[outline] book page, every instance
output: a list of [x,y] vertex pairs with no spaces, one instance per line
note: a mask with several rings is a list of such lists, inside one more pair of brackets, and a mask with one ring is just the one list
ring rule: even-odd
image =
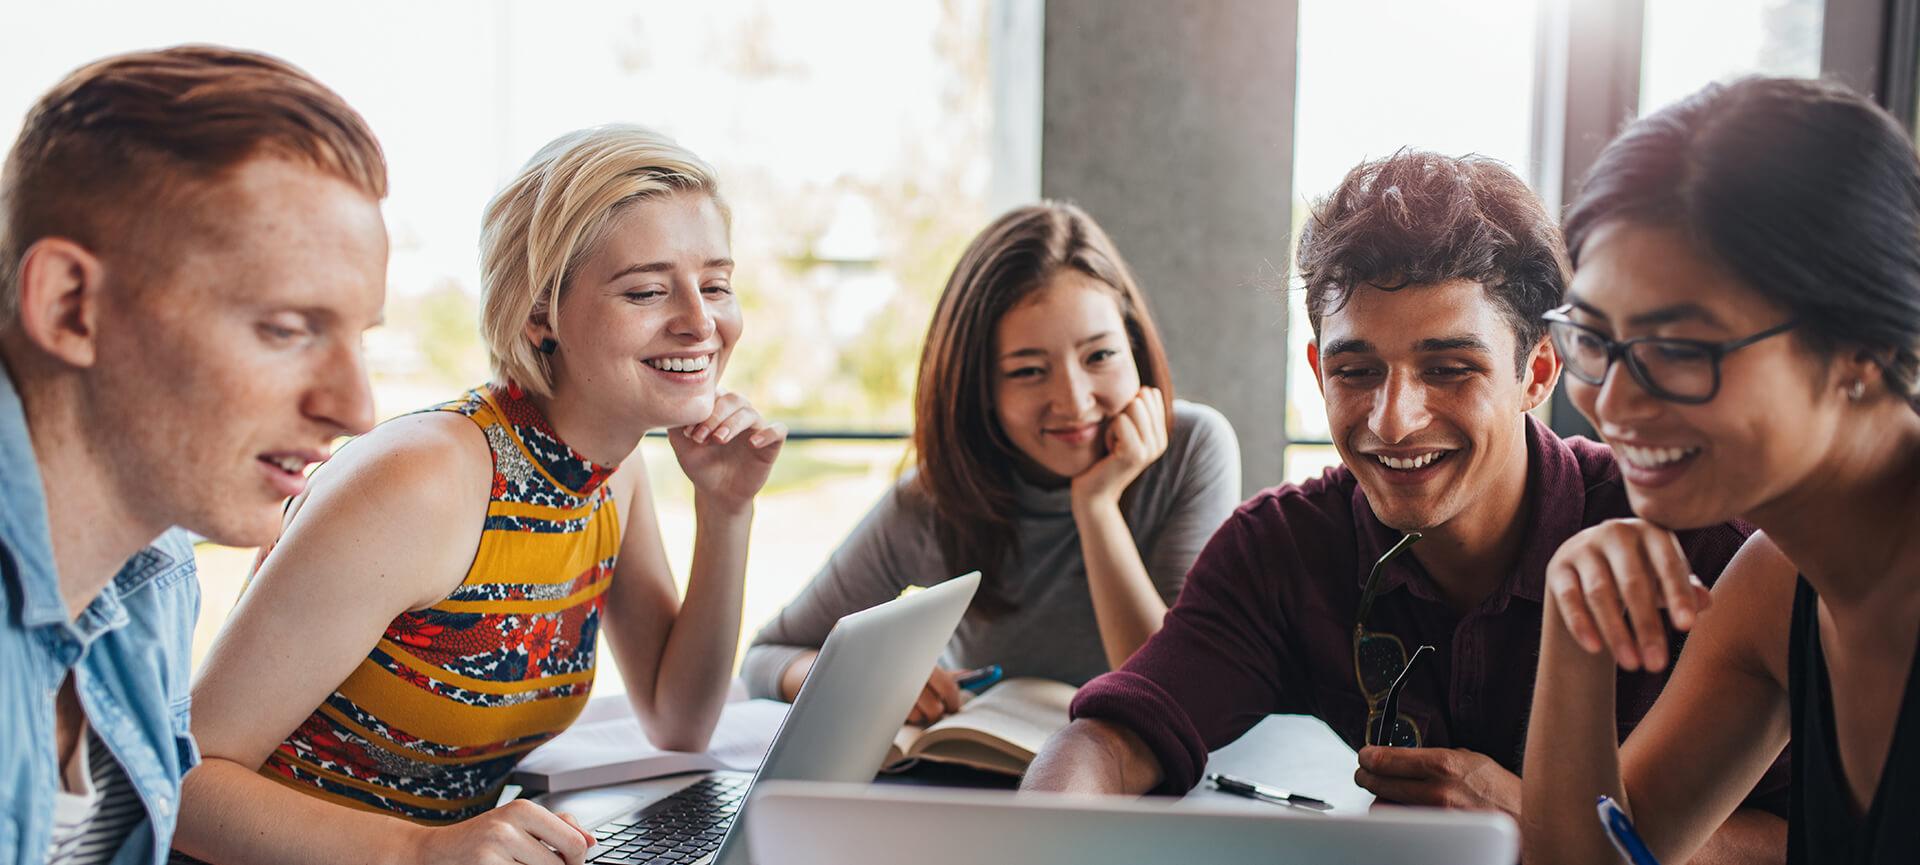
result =
[[1069,723],[1068,707],[1077,689],[1065,683],[1037,678],[1017,678],[1004,681],[971,700],[956,713],[928,727],[913,745],[912,754],[938,759],[938,744],[943,741],[962,740],[991,746],[1025,763],[1030,762],[1049,736]]
[[881,771],[890,773],[904,771],[917,762],[917,758],[907,756],[924,731],[923,727],[910,724],[903,726],[896,733],[891,743],[887,754],[883,761]]
[[770,749],[772,742],[790,707],[790,703],[768,699],[754,699],[726,704],[711,739],[706,753],[728,768],[744,771],[757,771]]

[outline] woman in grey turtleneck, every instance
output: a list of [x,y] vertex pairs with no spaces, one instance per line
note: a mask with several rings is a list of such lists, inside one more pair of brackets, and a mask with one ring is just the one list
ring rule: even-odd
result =
[[[1039,676],[1077,685],[1118,665],[1154,633],[1204,543],[1239,502],[1239,450],[1229,422],[1210,407],[1171,399],[1171,374],[1143,296],[1109,238],[1082,210],[1070,204],[1048,202],[1008,212],[974,239],[947,283],[927,338],[919,370],[913,440],[915,464],[859,524],[804,591],[760,631],[744,659],[743,676],[753,696],[792,699],[837,618],[896,597],[905,586],[931,584],[977,568],[983,586],[956,632],[944,662],[958,668],[999,664],[1009,676]],[[929,723],[960,704],[952,669],[935,669],[909,720]]]

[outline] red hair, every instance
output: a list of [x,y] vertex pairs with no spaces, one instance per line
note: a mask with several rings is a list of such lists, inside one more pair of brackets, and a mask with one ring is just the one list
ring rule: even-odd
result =
[[102,255],[119,249],[150,250],[177,221],[166,213],[190,203],[192,193],[216,182],[243,163],[261,157],[288,160],[336,177],[377,200],[387,195],[385,156],[364,120],[335,93],[293,65],[266,55],[211,46],[183,46],[111,57],[80,68],[58,84],[31,109],[0,173],[0,321],[11,321],[16,294],[15,271],[27,248],[46,236],[66,237]]

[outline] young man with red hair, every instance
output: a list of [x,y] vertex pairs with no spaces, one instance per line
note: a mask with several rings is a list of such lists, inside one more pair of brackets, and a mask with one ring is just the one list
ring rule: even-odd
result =
[[0,719],[11,740],[0,752],[0,861],[163,863],[178,812],[181,777],[198,759],[188,728],[189,651],[199,598],[190,543],[175,525],[225,545],[256,546],[274,538],[283,501],[302,487],[306,465],[324,459],[334,437],[364,431],[374,420],[359,338],[381,318],[388,243],[378,204],[386,192],[385,159],[365,122],[335,94],[301,71],[272,57],[211,47],[186,47],[112,57],[78,69],[32,108],[0,174],[0,643]]

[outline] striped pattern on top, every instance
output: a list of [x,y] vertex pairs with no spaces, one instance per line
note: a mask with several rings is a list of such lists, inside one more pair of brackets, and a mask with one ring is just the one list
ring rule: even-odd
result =
[[65,802],[79,807],[56,807],[47,865],[96,865],[110,861],[135,829],[146,820],[147,814],[128,776],[106,745],[89,724],[86,729],[86,739],[75,759],[82,760],[90,790],[60,794]]
[[515,386],[486,386],[428,411],[452,411],[470,418],[487,436],[494,464],[493,486],[478,550],[464,581],[440,603],[395,617],[366,659],[274,752],[260,771],[274,780],[347,807],[392,814],[422,823],[441,824],[467,819],[492,807],[508,774],[524,755],[568,726],[583,709],[595,670],[595,647],[604,593],[610,584],[620,542],[617,509],[606,481],[614,468],[594,464],[563,443],[523,392]]

